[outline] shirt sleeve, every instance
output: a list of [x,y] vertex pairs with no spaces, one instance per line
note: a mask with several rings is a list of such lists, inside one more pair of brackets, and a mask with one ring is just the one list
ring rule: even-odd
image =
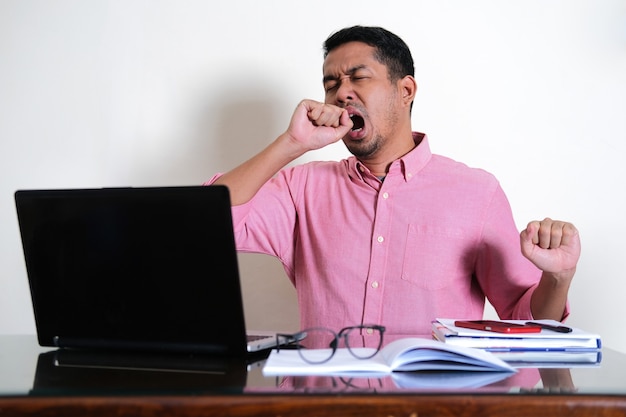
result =
[[[289,178],[293,170],[283,170],[265,184],[261,188],[253,198],[245,204],[232,206],[233,225],[237,250],[242,252],[259,253],[277,257],[282,263],[289,278],[294,281],[293,264],[295,222],[297,217],[295,206],[290,190]],[[211,185],[223,174],[219,173],[203,184]]]

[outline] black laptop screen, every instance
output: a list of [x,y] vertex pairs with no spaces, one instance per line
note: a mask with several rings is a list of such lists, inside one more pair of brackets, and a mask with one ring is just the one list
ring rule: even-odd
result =
[[245,345],[245,330],[228,192],[225,187],[178,187],[125,189],[18,191],[15,196],[40,343],[44,345],[71,345],[78,344],[108,347],[218,351],[241,353]]

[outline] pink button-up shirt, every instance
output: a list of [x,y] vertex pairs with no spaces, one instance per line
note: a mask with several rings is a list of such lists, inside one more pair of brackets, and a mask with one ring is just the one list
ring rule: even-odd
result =
[[486,295],[502,319],[531,319],[530,297],[542,273],[521,254],[519,238],[508,201],[498,182],[491,174],[431,153],[427,137],[415,132],[414,137],[419,146],[392,164],[386,177],[382,182],[354,157],[340,161],[312,162],[285,169],[264,185],[250,202],[233,208],[233,219],[238,251],[270,254],[279,258],[296,289],[300,308],[302,328],[324,326],[338,331],[341,327],[358,324],[380,324],[386,326],[388,335],[428,335],[433,318],[482,318]]

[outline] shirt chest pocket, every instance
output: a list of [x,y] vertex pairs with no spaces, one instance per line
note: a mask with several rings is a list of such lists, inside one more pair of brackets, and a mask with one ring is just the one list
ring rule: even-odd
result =
[[410,224],[408,228],[402,268],[402,279],[428,290],[436,290],[445,288],[451,285],[466,285],[472,274],[473,255],[467,231],[441,226],[422,225]]

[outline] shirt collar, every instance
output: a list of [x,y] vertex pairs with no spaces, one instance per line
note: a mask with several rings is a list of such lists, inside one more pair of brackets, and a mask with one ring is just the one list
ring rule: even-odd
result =
[[[389,172],[396,170],[399,165],[400,171],[405,181],[410,181],[427,163],[430,159],[432,155],[429,144],[427,135],[419,132],[412,133],[416,146],[414,149],[399,159],[393,162]],[[366,166],[361,163],[356,157],[352,156],[348,160],[350,168],[349,172],[351,176],[355,176],[360,179],[366,181],[365,176],[373,177]]]

